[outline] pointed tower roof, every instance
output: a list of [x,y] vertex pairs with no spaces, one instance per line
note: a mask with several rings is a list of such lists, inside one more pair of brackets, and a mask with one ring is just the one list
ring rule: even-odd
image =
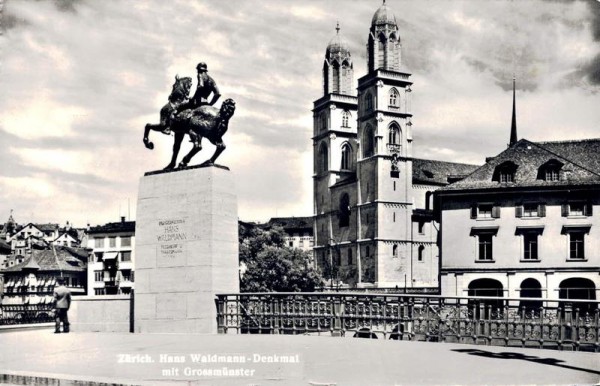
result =
[[516,112],[516,104],[515,83],[515,79],[513,76],[513,99],[512,116],[511,129],[509,146],[511,146],[515,144],[518,140],[517,133]]

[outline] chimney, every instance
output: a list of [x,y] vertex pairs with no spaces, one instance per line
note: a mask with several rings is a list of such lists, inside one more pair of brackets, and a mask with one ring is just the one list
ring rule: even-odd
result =
[[125,218],[125,216],[121,216],[121,223],[124,223],[125,221],[126,216]]

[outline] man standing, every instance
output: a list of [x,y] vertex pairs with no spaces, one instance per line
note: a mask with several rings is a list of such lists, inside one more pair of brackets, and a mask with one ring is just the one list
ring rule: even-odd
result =
[[62,277],[57,279],[58,286],[54,288],[54,294],[53,292],[55,307],[55,333],[60,333],[60,324],[62,321],[63,327],[63,332],[68,334],[69,330],[69,323],[67,314],[70,307],[71,301],[71,294],[69,290],[64,286],[65,281]]

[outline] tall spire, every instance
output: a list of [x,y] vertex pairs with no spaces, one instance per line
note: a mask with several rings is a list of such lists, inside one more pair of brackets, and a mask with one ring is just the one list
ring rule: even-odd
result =
[[516,105],[515,84],[515,78],[513,75],[513,99],[512,118],[511,129],[509,146],[511,146],[518,141],[517,133],[516,112]]

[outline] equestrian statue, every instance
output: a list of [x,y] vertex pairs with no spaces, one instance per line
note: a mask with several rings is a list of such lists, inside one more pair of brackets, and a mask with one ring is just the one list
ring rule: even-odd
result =
[[[186,167],[194,156],[202,149],[201,141],[204,136],[217,148],[210,159],[200,165],[212,165],[226,148],[222,138],[228,128],[228,124],[235,111],[235,102],[231,99],[226,99],[222,104],[220,110],[212,105],[221,97],[216,84],[213,78],[208,75],[206,64],[201,62],[197,65],[198,83],[196,91],[193,97],[189,99],[192,82],[190,77],[176,77],[168,103],[160,111],[160,124],[146,124],[143,141],[146,147],[151,150],[155,147],[149,139],[149,131],[157,131],[167,134],[174,133],[174,143],[171,161],[163,170],[171,170],[175,168],[178,154],[185,135],[188,134],[193,145],[189,153],[183,158],[177,167],[182,168]],[[214,95],[208,103],[208,96]]]

